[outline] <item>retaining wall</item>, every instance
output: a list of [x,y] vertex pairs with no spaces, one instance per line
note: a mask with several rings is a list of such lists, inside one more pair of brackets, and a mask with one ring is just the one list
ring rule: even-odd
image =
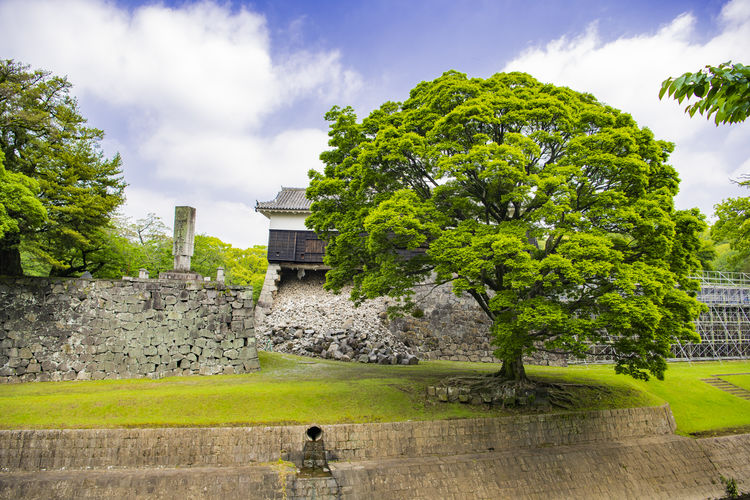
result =
[[229,287],[213,282],[190,282],[166,280],[110,280],[26,278],[0,278],[0,382],[149,377],[196,374],[239,373],[257,370],[259,366],[255,345],[252,288]]
[[717,498],[725,494],[719,476],[735,478],[741,492],[750,489],[750,434],[697,440],[673,435],[674,423],[667,405],[660,407],[596,412],[446,421],[321,426],[332,472],[330,477],[305,477],[281,457],[299,462],[306,426],[203,429],[143,429],[0,431],[0,498],[251,498],[297,500],[308,499],[436,499],[529,498],[535,499],[576,498]]
[[[515,498],[547,500],[552,499],[694,499],[725,498],[725,491],[719,477],[735,478],[740,491],[750,491],[750,435],[729,436],[721,438],[695,440],[671,435],[630,440],[511,450],[481,454],[342,463],[335,465],[334,475],[338,480],[341,497],[360,500],[441,499],[482,499]],[[735,453],[725,455],[726,462],[718,463],[711,460],[716,451],[726,449],[728,442]]]
[[[306,426],[277,426],[271,427],[119,429],[46,430],[22,430],[0,431],[0,469],[9,470],[75,469],[116,467],[136,467],[241,466],[253,463],[274,462],[280,459],[301,463]],[[624,409],[593,412],[419,422],[400,422],[369,424],[342,424],[323,426],[323,437],[329,460],[360,460],[482,453],[491,451],[595,442],[604,442],[673,434],[674,421],[667,405],[661,407]]]

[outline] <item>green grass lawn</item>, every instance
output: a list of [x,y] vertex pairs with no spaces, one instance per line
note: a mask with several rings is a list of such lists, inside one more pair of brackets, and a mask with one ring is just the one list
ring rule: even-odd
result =
[[[624,376],[615,375],[611,365],[578,366],[559,369],[537,368],[532,372],[544,377],[550,376],[563,377],[568,380],[584,383],[621,384],[646,393],[655,401],[669,402],[680,434],[709,434],[729,430],[737,432],[750,432],[750,401],[744,400],[707,384],[701,380],[717,374],[744,373],[750,372],[750,361],[725,361],[717,362],[670,363],[663,381],[652,379],[647,382],[637,381]],[[733,383],[739,376],[723,377]]]
[[[261,352],[261,372],[243,375],[178,377],[155,380],[148,379],[16,384],[0,386],[0,428],[72,428],[158,426],[213,426],[396,421],[483,417],[540,410],[506,410],[431,401],[425,395],[427,386],[446,377],[496,371],[499,365],[449,362],[425,362],[415,366],[385,366],[338,362]],[[579,388],[576,394],[576,409],[581,410],[656,405],[670,402],[681,433],[711,432],[725,427],[750,433],[750,403],[699,381],[714,374],[750,373],[750,361],[742,362],[671,364],[665,381],[640,382],[615,374],[611,365],[572,366],[567,368],[527,367],[531,378],[588,385],[595,389]]]
[[741,375],[733,375],[729,376],[723,375],[721,378],[733,384],[750,391],[750,374],[745,374]]

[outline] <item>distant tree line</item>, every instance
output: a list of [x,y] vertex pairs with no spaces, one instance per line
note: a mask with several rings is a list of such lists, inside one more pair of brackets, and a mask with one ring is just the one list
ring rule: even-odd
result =
[[[161,219],[151,212],[144,218],[134,221],[120,216],[114,217],[105,230],[108,242],[102,247],[100,256],[107,262],[92,273],[94,277],[117,279],[123,276],[137,276],[141,268],[146,269],[152,279],[158,277],[159,273],[173,268],[172,245],[173,247],[172,231]],[[252,285],[257,299],[267,269],[266,247],[258,245],[246,249],[236,248],[216,237],[198,233],[195,237],[194,254],[191,260],[191,269],[204,276],[215,278],[218,266],[225,268],[225,280],[227,284],[245,286]],[[46,275],[47,271],[42,262],[34,258],[33,254],[25,253],[23,257],[24,268],[29,274]]]

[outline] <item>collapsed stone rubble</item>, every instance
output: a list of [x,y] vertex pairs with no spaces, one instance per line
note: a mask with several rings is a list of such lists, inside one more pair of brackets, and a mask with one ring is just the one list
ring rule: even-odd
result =
[[370,300],[355,309],[349,299],[349,290],[337,295],[323,290],[323,273],[310,272],[303,280],[291,274],[282,278],[271,312],[264,317],[256,329],[257,343],[260,348],[299,355],[365,363],[394,364],[418,364],[418,358],[413,350],[389,331],[386,313],[387,299]]

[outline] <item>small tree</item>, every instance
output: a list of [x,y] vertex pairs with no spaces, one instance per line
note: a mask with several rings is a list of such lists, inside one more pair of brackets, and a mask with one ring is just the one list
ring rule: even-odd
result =
[[726,62],[716,67],[707,65],[705,69],[695,73],[686,73],[679,77],[666,79],[663,83],[659,94],[660,100],[666,94],[677,99],[679,103],[694,96],[700,99],[696,102],[688,105],[684,110],[692,117],[696,111],[706,115],[707,120],[715,113],[714,119],[716,126],[720,123],[730,124],[744,121],[750,112],[750,67],[737,63]]
[[650,130],[639,128],[629,115],[598,102],[593,96],[542,83],[523,73],[497,74],[483,81],[452,71],[431,82],[419,83],[404,103],[387,102],[360,123],[351,108],[333,108],[327,115],[331,150],[322,153],[324,172],[311,171],[307,195],[313,202],[307,225],[328,241],[325,260],[332,269],[327,273],[326,288],[337,291],[351,282],[354,302],[385,295],[399,299],[399,310],[410,310],[414,286],[431,279],[437,284],[452,283],[454,293],[471,295],[490,320],[496,356],[503,360],[501,375],[517,381],[525,379],[522,357],[539,349],[585,356],[591,343],[612,345],[617,371],[638,378],[663,377],[671,342],[699,340],[692,323],[702,308],[693,296],[698,284],[687,277],[698,265],[699,233],[705,226],[698,210],[677,211],[672,204],[679,182],[676,171],[666,163],[672,144],[655,140]]

